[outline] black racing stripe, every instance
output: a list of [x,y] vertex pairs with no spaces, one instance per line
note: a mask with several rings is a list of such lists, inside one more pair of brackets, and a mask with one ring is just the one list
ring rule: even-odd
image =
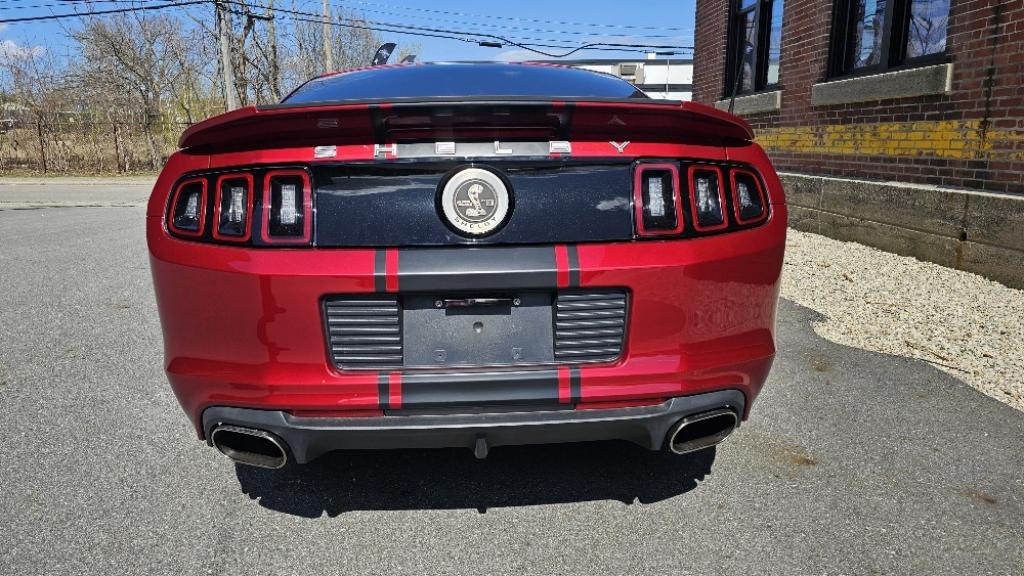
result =
[[378,404],[383,409],[390,409],[389,377],[387,372],[378,373]]
[[384,124],[382,111],[380,106],[376,104],[370,104],[369,109],[371,117],[371,121],[373,126],[374,140],[375,144],[384,144],[386,141],[386,132]]
[[557,288],[557,273],[554,246],[535,246],[513,247],[502,247],[401,249],[398,268],[399,285],[402,291],[443,291],[545,289]]
[[570,403],[575,404],[581,400],[581,375],[579,367],[570,367]]
[[513,405],[558,404],[558,370],[532,370],[519,372],[449,373],[405,373],[402,380],[402,408],[486,405]]
[[386,292],[386,253],[385,249],[376,249],[374,257],[374,288],[375,292],[380,293]]
[[558,135],[559,139],[567,141],[571,140],[571,136],[572,120],[576,105],[575,102],[565,102],[560,113]]
[[572,244],[567,246],[568,260],[569,284],[569,288],[578,288],[580,285],[580,273],[579,264],[578,249],[576,245]]

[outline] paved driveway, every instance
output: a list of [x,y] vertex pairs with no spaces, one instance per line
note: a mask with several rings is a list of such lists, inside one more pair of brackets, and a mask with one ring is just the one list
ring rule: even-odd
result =
[[494,449],[487,461],[475,461],[468,450],[338,453],[286,474],[238,467],[195,439],[162,374],[160,333],[149,277],[141,207],[0,211],[0,519],[0,574],[505,574],[1021,574],[1024,568],[1024,416],[923,363],[839,346],[817,337],[810,326],[816,313],[784,301],[780,304],[779,357],[750,421],[714,452],[691,458],[668,457],[618,443]]

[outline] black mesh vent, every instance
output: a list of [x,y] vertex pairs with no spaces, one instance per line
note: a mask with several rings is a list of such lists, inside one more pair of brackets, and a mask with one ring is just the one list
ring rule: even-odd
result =
[[[338,295],[326,299],[324,305],[325,321],[331,358],[337,367],[343,369],[401,369],[404,362],[402,322],[402,307],[397,296],[382,294],[365,295]],[[623,348],[626,320],[627,296],[625,291],[604,289],[592,291],[575,291],[558,293],[554,303],[554,331],[553,362],[557,364],[573,364],[614,361],[620,357]]]
[[622,353],[626,319],[626,295],[624,291],[601,290],[590,292],[567,292],[558,294],[555,307],[555,335],[554,350],[556,363],[602,362],[616,360]]
[[396,296],[376,294],[368,296],[346,296],[334,297],[325,301],[325,317],[331,355],[335,364],[342,369],[401,368],[403,361],[403,348],[399,304]]

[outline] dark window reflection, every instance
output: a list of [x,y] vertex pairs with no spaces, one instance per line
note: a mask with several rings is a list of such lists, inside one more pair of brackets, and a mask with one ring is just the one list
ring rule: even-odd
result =
[[853,4],[853,13],[856,24],[853,41],[854,68],[862,68],[876,65],[881,62],[881,46],[886,4],[886,0],[855,0]]
[[754,47],[753,43],[754,39],[756,16],[756,11],[750,11],[743,16],[742,30],[744,41],[743,61],[742,66],[742,82],[740,92],[746,92],[753,91],[755,82],[753,65],[754,55]]
[[949,0],[911,0],[910,18],[908,31],[907,58],[911,58],[943,52],[946,46],[949,6]]
[[779,83],[779,68],[780,64],[782,31],[784,7],[784,0],[775,0],[772,4],[768,53],[767,75],[766,82],[769,86]]

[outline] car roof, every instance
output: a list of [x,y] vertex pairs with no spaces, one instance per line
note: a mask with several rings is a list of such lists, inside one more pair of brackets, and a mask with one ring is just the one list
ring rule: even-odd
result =
[[454,62],[450,63],[423,63],[368,67],[328,74],[311,80],[302,85],[283,100],[284,104],[297,104],[350,101],[417,99],[444,97],[491,98],[562,98],[569,99],[592,98],[647,98],[638,88],[617,76],[555,64],[539,63],[481,63]]

